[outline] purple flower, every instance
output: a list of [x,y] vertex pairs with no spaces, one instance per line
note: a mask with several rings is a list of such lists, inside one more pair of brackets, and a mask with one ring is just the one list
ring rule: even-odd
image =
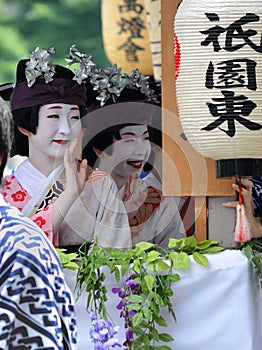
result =
[[118,294],[119,297],[122,298],[124,297],[125,293],[123,288],[112,288],[112,292],[115,294]]
[[129,309],[125,306],[130,305],[132,305],[132,302],[129,302],[125,300],[125,298],[134,294],[138,294],[140,286],[140,285],[137,281],[132,278],[137,278],[137,274],[132,274],[132,276],[128,278],[127,279],[124,288],[114,288],[113,287],[112,292],[119,295],[120,299],[121,299],[117,306],[117,309],[121,311],[120,314],[120,318],[124,318],[125,322],[126,336],[126,340],[123,344],[125,347],[130,348],[134,342],[134,338],[133,340],[134,335],[132,331],[131,332],[131,327],[133,327],[133,321],[132,323],[133,316],[138,312],[135,310]]
[[123,308],[126,304],[127,303],[123,300],[122,300],[117,304],[116,308],[119,310],[122,310]]
[[121,345],[118,341],[118,340],[115,336],[119,330],[119,326],[114,326],[110,321],[102,319],[97,319],[97,318],[94,312],[89,312],[92,323],[92,326],[90,330],[90,336],[91,340],[94,344],[94,348],[97,350],[107,350],[111,348],[112,347],[121,347]]
[[129,310],[128,313],[129,316],[133,317],[137,312],[136,310]]
[[136,292],[139,288],[140,286],[138,282],[131,279],[129,280],[127,280],[126,285],[129,289],[130,287],[132,291]]
[[126,341],[122,344],[125,346],[129,348],[130,348],[131,344],[132,345],[134,341],[133,335],[134,335],[132,331],[129,328],[126,332]]

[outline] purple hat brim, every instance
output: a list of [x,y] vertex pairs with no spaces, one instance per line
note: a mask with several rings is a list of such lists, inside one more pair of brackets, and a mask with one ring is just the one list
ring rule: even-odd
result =
[[14,88],[10,101],[10,106],[12,111],[23,108],[38,105],[42,105],[56,103],[60,103],[71,104],[81,106],[85,106],[86,102],[86,88],[84,84],[79,85],[78,83],[70,79],[56,78],[52,81],[47,83],[43,80],[39,80],[32,87],[28,87],[27,83],[26,81],[18,82]]

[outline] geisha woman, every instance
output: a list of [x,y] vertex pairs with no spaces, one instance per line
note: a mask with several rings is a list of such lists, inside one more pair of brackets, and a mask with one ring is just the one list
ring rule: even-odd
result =
[[[148,126],[159,122],[161,108],[157,105],[158,97],[149,84],[148,79],[136,69],[129,75],[122,72],[115,65],[106,69],[100,69],[90,82],[87,88],[95,90],[95,96],[93,100],[88,99],[88,120],[91,126],[88,130],[85,138],[86,144],[82,153],[92,167],[108,172],[113,177],[127,210],[128,214],[133,246],[142,241],[149,241],[165,248],[168,246],[169,238],[181,238],[185,236],[185,231],[178,208],[178,204],[174,197],[165,197],[159,189],[145,183],[140,177],[144,166],[148,160],[151,152],[151,136]],[[102,83],[106,81],[107,85]]]
[[15,121],[15,134],[12,155],[28,156],[12,173],[6,177],[1,191],[6,201],[14,205],[27,216],[31,218],[46,234],[55,246],[77,246],[96,237],[102,245],[111,247],[126,248],[130,247],[130,233],[127,216],[122,202],[117,200],[117,189],[112,179],[105,173],[97,172],[87,175],[87,160],[77,161],[81,152],[81,118],[85,117],[86,95],[85,81],[75,74],[68,68],[50,63],[49,58],[54,52],[54,48],[44,49],[38,49],[31,51],[29,60],[20,60],[17,65],[16,82],[10,97],[10,105]]

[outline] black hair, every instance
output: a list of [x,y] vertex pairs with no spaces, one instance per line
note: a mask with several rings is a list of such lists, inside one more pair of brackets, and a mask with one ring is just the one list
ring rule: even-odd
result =
[[13,134],[13,122],[12,115],[9,108],[5,102],[0,97],[0,154],[2,158],[1,164],[0,167],[0,178],[2,182],[4,169],[5,168],[9,155],[11,147]]
[[[88,123],[96,125],[99,132],[95,131],[92,138],[87,140],[88,136],[83,141],[84,146],[82,154],[82,158],[87,159],[89,166],[94,167],[98,157],[96,153],[94,152],[93,147],[110,154],[111,150],[111,146],[114,138],[118,140],[121,139],[119,131],[126,126],[148,124],[149,139],[151,142],[151,136],[153,129],[149,127],[150,124],[153,120],[153,124],[161,127],[161,84],[156,82],[153,77],[150,77],[149,84],[150,88],[154,90],[155,93],[158,97],[158,101],[152,102],[146,101],[146,97],[142,91],[137,89],[133,89],[125,87],[116,101],[109,99],[104,107],[100,107],[100,101],[96,100],[97,92],[93,90],[92,85],[87,83],[87,108],[88,114],[86,119],[87,121],[87,130],[89,126]],[[107,120],[111,121],[112,126],[101,131],[104,124]],[[133,106],[137,107],[131,107],[130,102],[138,102]],[[118,120],[119,123],[115,125],[112,124]],[[118,109],[109,107],[112,107],[117,105]],[[104,113],[99,112],[104,109]],[[120,114],[121,118],[117,118]],[[134,120],[136,122],[130,122]]]

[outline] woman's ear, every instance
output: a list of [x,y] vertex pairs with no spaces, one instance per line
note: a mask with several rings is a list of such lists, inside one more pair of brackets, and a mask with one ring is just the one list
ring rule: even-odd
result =
[[27,130],[22,127],[18,126],[18,130],[24,135],[30,137],[32,134],[33,133]]
[[99,149],[93,146],[92,148],[94,152],[97,156],[97,157],[101,157],[100,156],[102,153],[103,152]]

